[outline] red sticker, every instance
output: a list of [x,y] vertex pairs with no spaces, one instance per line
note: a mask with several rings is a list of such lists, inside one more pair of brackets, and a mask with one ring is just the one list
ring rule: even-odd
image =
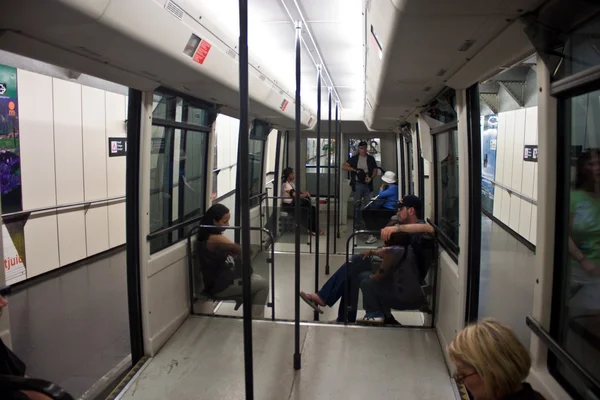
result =
[[289,103],[286,99],[284,99],[280,107],[282,111],[286,112],[285,111]]
[[203,64],[211,48],[211,44],[204,40],[202,40],[193,57],[194,61],[200,64]]

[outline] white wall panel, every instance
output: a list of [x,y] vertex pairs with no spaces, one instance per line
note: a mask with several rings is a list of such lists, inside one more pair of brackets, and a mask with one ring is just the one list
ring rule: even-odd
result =
[[[54,145],[56,176],[56,196],[58,205],[84,202],[83,163],[82,117],[81,96],[81,85],[71,82],[54,78],[53,83],[54,133]],[[85,217],[83,208],[76,209],[60,210],[57,215],[58,219],[59,253],[60,265],[64,266],[87,257]]]
[[[506,135],[506,114],[501,112],[498,116],[497,145],[496,167],[495,180],[497,182],[502,182],[504,175],[504,159],[506,143],[505,137]],[[493,213],[494,217],[500,219],[504,197],[506,193],[503,189],[497,186],[495,188]]]
[[21,165],[23,204],[24,210],[43,207],[56,206],[55,168],[54,161],[54,140],[52,78],[23,70],[19,70],[17,75],[18,79]]
[[[512,155],[513,153],[512,170],[512,176],[508,186],[512,189],[519,193],[522,193],[523,169],[523,149],[525,137],[526,113],[524,109],[519,109],[514,112],[515,118],[513,136],[514,141]],[[511,195],[508,225],[514,231],[518,233],[522,199],[516,195]]]
[[[105,140],[108,144],[108,137],[126,137],[125,114],[126,116],[125,96],[116,93],[106,92],[106,135]],[[107,193],[108,197],[125,196],[125,183],[126,157],[108,157],[108,150],[104,153],[107,161]],[[108,209],[109,219],[109,241],[110,247],[115,247],[125,243],[125,201],[111,202]]]
[[58,234],[57,230],[58,226],[56,213],[51,213],[40,216],[30,217],[24,227],[25,245],[27,276],[28,279],[33,277],[55,269],[59,267],[59,251]]
[[[83,139],[84,183],[84,196],[86,201],[90,201],[107,198],[107,152],[106,125],[105,94],[103,90],[82,86],[82,117]],[[109,250],[108,207],[106,203],[95,203],[85,212],[86,224],[87,256],[91,256]]]
[[[54,154],[53,98],[52,78],[23,70],[19,70],[18,75],[21,163],[23,206],[24,210],[56,205],[56,196]],[[59,267],[58,231],[56,213],[43,216],[32,216],[25,225],[24,232],[25,240],[27,277],[31,278]]]
[[[538,134],[537,129],[537,107],[531,107],[526,109],[525,140],[523,145],[533,145],[537,143],[537,138]],[[535,225],[531,224],[532,219],[533,205],[529,202],[523,201],[521,208],[521,215],[518,232],[522,236],[531,242],[531,229],[535,229]],[[522,193],[526,196],[533,198],[534,190],[534,183],[537,172],[537,163],[529,162],[523,162],[523,172]]]
[[[506,130],[504,138],[505,144],[504,148],[503,173],[502,181],[500,183],[510,188],[512,181],[512,175],[514,156],[514,140],[515,114],[511,112],[507,112],[505,121],[506,125]],[[501,209],[500,220],[508,225],[510,219],[511,197],[506,190],[503,190],[502,211]]]

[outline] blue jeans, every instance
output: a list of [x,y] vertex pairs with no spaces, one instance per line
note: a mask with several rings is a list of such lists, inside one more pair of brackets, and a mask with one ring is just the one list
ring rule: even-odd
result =
[[[371,274],[371,258],[363,259],[362,255],[354,255],[349,263],[342,265],[328,280],[317,294],[326,304],[327,306],[332,307],[341,298],[341,302],[338,311],[338,316],[337,320],[340,322],[344,321],[344,311],[349,303],[350,309],[348,312],[348,322],[356,322],[359,289],[362,281],[369,278]],[[346,269],[348,273],[349,280],[348,284],[349,290],[349,300],[346,302],[345,289]]]
[[355,187],[353,193],[353,199],[355,204],[358,200],[362,200],[362,204],[359,206],[355,206],[354,215],[354,224],[357,230],[361,230],[365,229],[364,221],[363,221],[361,209],[368,204],[371,199],[372,194],[370,190],[368,185],[356,182]]

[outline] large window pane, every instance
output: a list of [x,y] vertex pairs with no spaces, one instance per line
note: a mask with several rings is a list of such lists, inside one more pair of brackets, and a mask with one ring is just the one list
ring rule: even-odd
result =
[[[209,127],[199,123],[209,123],[211,120],[209,111],[201,110],[197,115],[208,115],[201,120],[189,116],[199,110],[192,107],[184,100],[176,96],[157,93],[154,97],[151,156],[150,213],[150,232],[155,232],[189,220],[202,214],[205,208],[206,160]],[[155,253],[183,239],[190,226],[186,226],[156,238],[150,242],[151,253]],[[197,125],[197,130],[189,128]]]
[[437,208],[436,217],[438,227],[445,233],[448,238],[454,245],[458,245],[459,221],[459,208],[458,158],[458,149],[457,130],[451,131],[435,135],[436,161]]
[[[250,197],[256,196],[262,192],[263,164],[264,140],[249,139],[249,165],[250,193]],[[250,201],[250,207],[258,206],[260,199],[255,198]]]
[[[597,91],[575,97],[564,101],[566,146],[561,146],[562,157],[559,161],[559,175],[566,178],[559,182],[557,216],[558,226],[566,226],[566,229],[557,229],[557,244],[558,250],[555,267],[560,278],[556,280],[554,293],[556,314],[552,316],[554,323],[553,332],[559,344],[590,374],[600,381],[600,129],[600,91]],[[553,372],[573,390],[585,397],[586,389],[580,381],[575,373],[555,360],[551,365]]]

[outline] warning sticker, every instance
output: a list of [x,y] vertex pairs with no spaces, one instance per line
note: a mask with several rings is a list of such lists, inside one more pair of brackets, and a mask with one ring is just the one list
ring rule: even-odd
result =
[[211,48],[211,44],[204,40],[202,40],[199,46],[194,55],[193,60],[199,64],[203,64]]
[[183,53],[192,58],[196,62],[202,65],[204,62],[212,46],[210,43],[194,34],[192,34],[185,47]]
[[288,100],[284,99],[280,107],[281,110],[285,112],[286,109],[289,103]]

